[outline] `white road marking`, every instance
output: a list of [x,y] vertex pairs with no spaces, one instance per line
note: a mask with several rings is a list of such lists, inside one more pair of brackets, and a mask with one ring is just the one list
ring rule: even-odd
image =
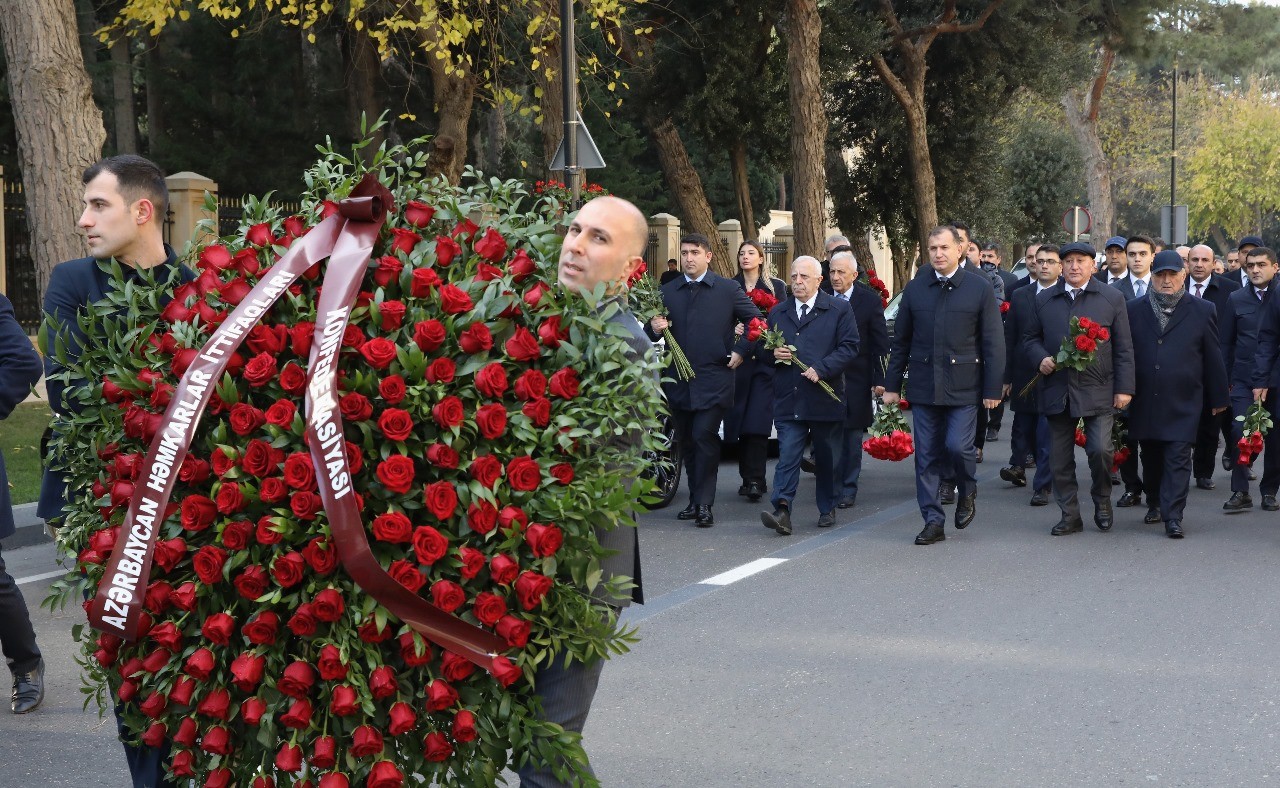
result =
[[745,578],[787,561],[789,559],[764,557],[737,567],[699,582],[703,585],[724,586]]
[[21,585],[64,576],[67,574],[66,570],[59,570],[21,578],[16,578],[14,583]]

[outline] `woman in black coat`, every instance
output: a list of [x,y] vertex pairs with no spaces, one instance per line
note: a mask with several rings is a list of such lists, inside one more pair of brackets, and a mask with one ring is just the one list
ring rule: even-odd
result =
[[[773,427],[773,367],[759,362],[756,357],[761,351],[758,346],[757,351],[735,370],[735,391],[734,406],[725,423],[725,437],[731,441],[736,433],[741,483],[738,494],[747,496],[751,501],[758,501],[767,491],[766,479],[767,443]],[[746,240],[740,245],[737,255],[740,271],[734,278],[749,296],[764,302],[766,295],[780,302],[787,297],[786,285],[782,280],[772,277],[762,246],[754,240]],[[761,308],[761,318],[768,314],[768,308]],[[738,326],[739,333],[745,327]]]

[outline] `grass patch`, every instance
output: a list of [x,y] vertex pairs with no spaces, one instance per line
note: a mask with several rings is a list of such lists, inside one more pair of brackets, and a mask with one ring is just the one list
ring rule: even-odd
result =
[[42,472],[42,464],[39,452],[40,440],[53,415],[45,402],[32,402],[18,405],[7,419],[0,420],[0,451],[3,451],[12,501],[14,505],[36,501],[39,496]]

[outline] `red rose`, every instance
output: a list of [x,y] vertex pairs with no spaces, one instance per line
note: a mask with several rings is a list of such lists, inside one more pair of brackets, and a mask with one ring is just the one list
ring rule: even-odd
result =
[[401,635],[399,639],[401,646],[401,657],[409,667],[419,667],[428,663],[432,660],[433,656],[431,646],[421,637],[414,632],[410,631]]
[[399,375],[391,375],[379,381],[379,394],[386,403],[391,405],[395,405],[401,402],[406,396],[406,385],[404,379]]
[[493,346],[492,334],[487,325],[481,322],[470,324],[459,336],[459,345],[464,352],[472,355],[490,350]]
[[517,667],[505,656],[498,656],[493,658],[491,665],[491,673],[505,688],[510,686],[523,677],[522,671]]
[[424,227],[431,221],[435,211],[433,207],[420,201],[412,200],[406,203],[404,211],[404,218],[406,222],[415,227],[420,229]]
[[164,712],[167,705],[167,697],[157,692],[153,691],[147,697],[139,706],[139,709],[143,714],[152,719],[156,719]]
[[426,578],[409,560],[401,559],[393,562],[386,571],[395,581],[410,591],[416,593],[426,583]]
[[287,588],[301,582],[305,569],[305,562],[299,552],[289,552],[276,558],[272,564],[271,573],[281,587]]
[[149,747],[158,747],[162,745],[167,737],[167,728],[165,724],[160,722],[152,722],[143,734],[141,738],[143,744]]
[[531,400],[543,397],[547,389],[547,380],[543,373],[534,369],[528,369],[515,381],[514,392],[517,397],[523,400]]
[[340,592],[332,588],[327,588],[317,593],[312,603],[317,617],[321,622],[332,623],[338,621],[341,617],[345,609],[345,603]]
[[489,592],[482,592],[477,595],[472,608],[472,612],[480,622],[486,626],[493,626],[506,612],[506,605],[502,598]]
[[475,376],[475,384],[478,391],[484,396],[496,399],[500,399],[509,386],[508,376],[502,364],[497,362],[493,362],[480,369]]
[[276,240],[272,234],[269,224],[265,223],[259,223],[251,226],[246,233],[245,238],[248,243],[253,246],[262,247],[274,244]]
[[453,381],[455,375],[456,367],[455,363],[451,359],[445,358],[437,358],[428,367],[426,371],[426,378],[429,383],[449,383]]
[[482,238],[473,245],[474,252],[492,263],[499,263],[504,257],[508,247],[506,239],[496,229],[488,228]]
[[234,482],[223,482],[217,494],[216,503],[218,512],[225,514],[234,514],[245,507],[245,499],[238,484]]
[[316,480],[312,458],[309,453],[299,452],[294,452],[285,459],[283,470],[283,478],[286,484],[295,489],[302,490],[315,488]]
[[424,500],[429,511],[438,519],[443,521],[454,515],[458,502],[457,494],[451,482],[441,480],[426,486],[424,492]]
[[550,419],[551,405],[550,400],[543,398],[540,398],[527,401],[520,411],[527,417],[537,426],[541,428],[548,426]]
[[261,353],[254,356],[246,365],[242,373],[243,378],[253,387],[260,387],[265,385],[275,378],[278,372],[277,359],[268,353]]
[[465,601],[465,593],[459,584],[446,580],[437,580],[431,587],[430,591],[433,604],[445,612],[451,613],[460,607]]
[[244,701],[240,707],[240,714],[242,719],[246,724],[255,726],[259,725],[266,711],[266,703],[259,698],[255,697],[251,697]]
[[[266,423],[272,424],[286,429],[290,428],[296,413],[296,406],[290,400],[279,400],[268,408],[264,415]],[[292,362],[285,368],[295,367]]]
[[386,438],[393,441],[404,441],[412,434],[414,425],[411,415],[406,410],[395,408],[388,408],[379,416],[378,425]]
[[431,712],[437,712],[448,708],[458,703],[458,694],[449,683],[440,679],[435,679],[429,683],[426,689],[426,709]]
[[188,495],[181,504],[181,524],[184,530],[196,532],[204,530],[210,526],[217,514],[217,504],[211,499],[202,495]]
[[441,674],[447,681],[454,682],[462,681],[474,673],[475,665],[467,659],[449,651],[445,651],[442,656]]
[[170,597],[170,602],[177,608],[188,612],[194,608],[196,593],[196,587],[195,583],[189,581],[182,584],[172,591]]
[[523,301],[530,310],[534,310],[538,308],[544,297],[549,290],[548,286],[542,282],[538,282],[526,292],[523,297]]
[[545,596],[551,589],[553,582],[551,578],[532,571],[523,571],[515,582],[515,590],[522,606],[526,610],[532,610],[540,604]]
[[230,455],[220,446],[215,448],[211,456],[211,462],[213,473],[218,476],[224,476],[231,468],[235,467],[235,460],[238,455],[233,449]]
[[373,278],[376,284],[380,287],[385,287],[393,281],[397,280],[404,267],[404,263],[394,256],[388,255],[378,258],[378,265],[373,274]]
[[409,254],[422,239],[420,235],[413,231],[402,228],[389,228],[392,235],[392,245],[393,249]]
[[560,327],[560,316],[553,315],[540,324],[537,331],[539,338],[543,344],[550,348],[558,348],[563,341],[568,339],[569,335],[569,330]]
[[520,456],[512,459],[507,465],[507,470],[506,474],[508,482],[512,489],[518,491],[532,491],[537,489],[541,480],[541,469],[537,462],[528,456]]
[[216,661],[212,652],[206,648],[200,648],[189,657],[184,664],[184,672],[201,682],[206,681],[216,665]]
[[508,339],[504,345],[505,351],[510,358],[516,361],[530,361],[539,357],[541,352],[537,339],[525,327],[518,327],[512,337]]
[[372,527],[375,538],[381,541],[396,543],[408,542],[411,540],[413,527],[408,517],[398,512],[389,512],[378,516],[373,520]]
[[245,652],[237,656],[232,662],[230,668],[233,684],[242,691],[248,693],[254,690],[263,677],[266,662],[263,656]]
[[444,236],[437,236],[435,243],[436,255],[438,264],[442,266],[446,266],[450,264],[461,251],[460,246],[451,238]]
[[393,455],[377,465],[376,475],[386,488],[392,492],[400,494],[407,493],[412,487],[415,474],[414,462],[411,458],[401,455]]
[[1110,333],[1108,328],[1103,327],[1099,327],[1098,331],[1098,335],[1097,340],[1103,342],[1108,341],[1110,337]]
[[299,746],[286,743],[281,745],[274,761],[275,767],[280,771],[294,773],[301,771],[302,759],[302,750]]
[[337,568],[338,559],[336,551],[325,537],[313,537],[302,551],[303,557],[315,572],[324,575],[332,572]]
[[387,300],[379,305],[378,309],[381,320],[381,327],[383,331],[393,331],[399,329],[402,324],[406,309],[405,305],[401,301],[395,300]]
[[437,530],[431,526],[419,526],[414,530],[413,539],[413,546],[419,562],[426,565],[431,565],[444,556],[448,549],[448,540]]
[[353,421],[361,421],[369,419],[372,415],[373,410],[372,403],[363,395],[357,392],[352,392],[339,397],[339,408],[344,420]]
[[385,699],[396,695],[399,691],[398,681],[394,670],[390,666],[382,665],[371,671],[369,678],[369,686],[372,696],[376,699]]
[[202,635],[207,639],[219,645],[225,646],[229,644],[231,636],[235,633],[236,624],[234,618],[223,612],[218,612],[205,619],[201,627]]
[[183,461],[180,467],[178,476],[181,481],[193,484],[199,484],[204,482],[210,477],[210,465],[207,461],[195,458],[189,455]]
[[484,568],[486,564],[485,554],[471,547],[461,547],[459,550],[459,556],[463,563],[459,573],[466,579],[471,579],[477,576]]
[[429,352],[439,348],[444,342],[446,335],[445,327],[440,321],[432,319],[415,323],[414,341],[422,351]]
[[281,724],[289,728],[304,729],[310,725],[312,714],[312,707],[310,701],[303,699],[296,699],[289,708],[280,718]]
[[553,555],[561,547],[563,540],[563,535],[560,529],[553,524],[545,525],[536,523],[529,526],[525,532],[525,540],[536,557],[543,558]]
[[536,271],[536,265],[524,249],[518,249],[515,253],[509,265],[509,269],[515,282],[522,282]]
[[196,266],[202,270],[211,268],[221,270],[230,267],[232,263],[232,257],[226,246],[219,244],[211,244],[201,251]]
[[248,474],[261,478],[266,476],[274,471],[278,462],[275,453],[269,443],[254,438],[245,446],[243,454],[240,459],[241,468]]
[[457,452],[449,446],[437,443],[428,447],[425,453],[426,460],[434,466],[446,469],[456,469],[459,464],[460,458]]
[[445,397],[432,408],[432,418],[441,429],[448,429],[459,426],[465,418],[465,413],[462,401],[456,396],[450,395]]
[[432,732],[426,736],[423,743],[424,755],[428,762],[443,762],[449,759],[453,753],[453,747],[442,732]]
[[505,554],[499,554],[492,557],[489,562],[490,575],[493,581],[501,585],[508,585],[515,579],[519,571],[519,566],[517,562]]
[[[397,767],[390,761],[381,761],[374,764],[366,781],[366,788],[402,788],[404,777]],[[322,785],[317,788],[347,788],[345,783],[340,784],[336,782],[332,785]]]
[[267,589],[267,573],[260,565],[252,564],[245,567],[243,571],[236,577],[233,583],[239,593],[245,598],[251,600],[257,600]]
[[180,676],[175,681],[172,689],[169,694],[169,703],[175,705],[190,706],[191,699],[197,686],[196,681],[186,676]]
[[315,323],[307,321],[295,324],[289,328],[291,348],[296,355],[307,359],[314,340]]
[[288,489],[283,480],[277,477],[269,477],[262,480],[259,487],[259,499],[265,503],[276,503],[284,499],[288,494]]
[[395,736],[411,731],[415,726],[417,721],[416,715],[408,704],[403,702],[396,702],[389,710],[388,734]]
[[327,643],[322,649],[317,662],[317,667],[320,678],[326,681],[332,681],[344,679],[348,673],[348,668],[341,658],[340,652],[336,646]]
[[397,357],[397,347],[393,342],[381,337],[377,337],[366,342],[360,349],[361,354],[371,366],[377,369],[386,369]]
[[566,399],[572,399],[579,394],[579,381],[576,371],[571,368],[563,368],[552,375],[549,382],[551,395]]
[[487,439],[492,440],[499,438],[505,431],[507,424],[507,413],[505,407],[499,403],[489,403],[478,408],[476,414],[476,422],[482,436]]
[[1074,343],[1076,348],[1082,352],[1089,353],[1096,350],[1096,342],[1084,334],[1076,336]]
[[223,567],[226,560],[226,552],[213,545],[205,545],[193,555],[193,567],[198,578],[206,585],[211,585],[221,580]]
[[441,280],[434,268],[428,267],[414,269],[411,275],[410,293],[413,297],[422,298],[428,296],[432,289],[440,285]]
[[482,535],[489,533],[496,527],[498,512],[495,506],[487,501],[481,500],[468,506],[467,518],[468,524],[473,531]]
[[[228,755],[232,750],[229,732],[225,727],[216,726],[203,733],[200,745],[202,750],[211,754],[220,755]],[[204,785],[208,786],[213,777],[212,772]],[[223,781],[223,785],[228,784]]]
[[339,685],[333,689],[330,702],[330,709],[333,714],[340,717],[352,715],[359,711],[358,697],[354,689],[347,685]]
[[317,738],[313,744],[313,754],[310,760],[311,765],[317,768],[326,769],[333,767],[336,763],[336,753],[337,745],[335,737],[328,735],[324,735]]
[[483,486],[489,489],[493,488],[502,471],[502,466],[499,460],[492,455],[482,455],[475,458],[471,463],[468,469],[471,476]]
[[312,520],[323,505],[322,500],[316,492],[308,491],[297,491],[290,496],[290,510],[298,517],[305,520]]
[[504,615],[497,623],[495,630],[498,635],[506,640],[509,647],[516,648],[522,648],[527,644],[531,629],[531,625],[527,622],[510,615]]
[[378,729],[370,725],[363,725],[355,729],[352,738],[352,744],[349,751],[353,756],[362,757],[382,752],[384,747],[382,736]]
[[451,284],[444,284],[439,288],[440,304],[443,311],[448,314],[460,314],[471,310],[474,306],[472,299],[463,289]]
[[566,485],[572,482],[574,478],[574,471],[572,466],[567,463],[560,463],[551,467],[549,470],[550,475],[555,478],[562,485]]
[[295,661],[286,667],[283,674],[276,685],[280,692],[291,697],[302,698],[306,696],[314,685],[316,680],[316,671],[310,664],[300,661]]

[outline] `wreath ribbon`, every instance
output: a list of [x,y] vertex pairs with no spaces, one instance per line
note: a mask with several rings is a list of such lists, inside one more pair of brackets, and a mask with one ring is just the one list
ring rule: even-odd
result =
[[[318,487],[340,562],[356,585],[420,635],[490,671],[494,655],[506,648],[504,639],[442,610],[400,585],[383,569],[372,552],[351,483],[341,413],[337,406],[337,358],[345,328],[373,247],[392,202],[391,193],[369,173],[334,213],[297,240],[216,329],[179,381],[146,456],[141,481],[135,490],[88,616],[92,628],[135,642],[158,536],[180,468],[206,408],[234,352],[298,276],[327,257],[330,261],[323,280],[306,384],[307,441],[317,473]],[[343,448],[326,459],[326,446]]]

